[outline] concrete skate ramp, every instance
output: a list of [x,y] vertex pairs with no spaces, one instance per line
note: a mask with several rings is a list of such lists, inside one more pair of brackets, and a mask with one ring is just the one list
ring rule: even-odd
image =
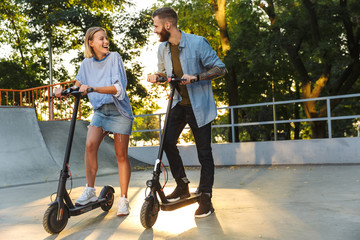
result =
[[[58,164],[62,166],[64,159],[66,146],[70,127],[70,121],[47,121],[45,122],[39,122],[41,132],[50,153],[56,162]],[[76,123],[74,137],[70,157],[70,162],[69,164],[71,171],[73,177],[85,177],[84,161],[85,145],[86,141],[87,127],[90,123],[86,121],[77,121]],[[106,136],[100,146],[98,153],[98,175],[110,174],[118,172],[117,161],[115,155],[114,144],[113,139],[108,136]],[[139,161],[129,156],[130,163],[133,169],[136,168],[148,166],[148,164]]]
[[47,180],[58,178],[58,175],[60,167],[53,159],[48,150],[40,131],[34,108],[10,107],[0,107],[0,186],[1,187],[30,183],[43,182]]
[[[0,188],[19,185],[39,183],[49,181],[57,181],[63,164],[70,125],[70,121],[60,121],[38,122],[34,108],[12,107],[0,107]],[[84,162],[84,156],[87,128],[88,122],[84,121],[77,121],[70,158],[70,169],[73,177],[85,177]],[[98,175],[117,173],[118,171],[114,148],[113,139],[107,136],[100,146],[98,154]],[[150,165],[139,161],[129,156],[132,169],[141,169]]]

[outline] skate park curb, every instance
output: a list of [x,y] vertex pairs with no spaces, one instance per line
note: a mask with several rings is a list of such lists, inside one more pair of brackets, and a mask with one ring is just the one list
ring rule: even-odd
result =
[[[347,138],[317,139],[303,140],[292,140],[253,142],[228,143],[224,144],[212,144],[212,147],[215,166],[252,165],[292,165],[315,164],[360,164],[360,160],[358,157],[360,154],[360,138],[356,137],[349,137]],[[148,147],[129,147],[129,155],[139,160],[149,164],[154,164],[157,155],[158,147],[154,146]],[[179,145],[178,149],[183,160],[184,166],[200,166],[195,145]],[[169,165],[165,154],[164,153],[163,161],[165,165]],[[148,157],[153,155],[153,159]]]

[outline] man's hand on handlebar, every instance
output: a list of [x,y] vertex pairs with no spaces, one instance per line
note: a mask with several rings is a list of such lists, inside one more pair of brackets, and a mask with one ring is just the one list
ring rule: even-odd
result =
[[197,76],[185,74],[182,76],[182,79],[186,79],[186,81],[184,81],[180,82],[180,85],[183,85],[190,84],[196,81],[197,80]]
[[[159,74],[154,74],[152,75],[148,75],[147,77],[147,81],[152,83],[156,83],[158,84],[166,82],[166,79],[169,79]],[[192,75],[184,74],[181,79],[175,79],[177,80],[181,80],[180,83],[182,85],[190,84],[197,81],[197,76],[193,75]]]
[[159,74],[151,74],[153,75],[148,75],[147,77],[147,81],[151,83],[155,83],[159,84],[162,82],[158,82],[157,79],[161,77]]

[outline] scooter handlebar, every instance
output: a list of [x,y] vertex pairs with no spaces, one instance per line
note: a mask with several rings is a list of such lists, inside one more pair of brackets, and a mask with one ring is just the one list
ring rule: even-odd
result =
[[78,92],[79,88],[80,87],[75,86],[73,87],[71,87],[66,89],[62,91],[61,95],[64,96],[68,95],[74,92]]
[[[164,77],[160,77],[156,79],[156,82],[166,82],[177,83],[187,81],[187,79],[178,78],[174,78],[170,77],[168,79],[162,78]],[[191,80],[191,83],[195,82],[193,81],[195,80]]]
[[[61,96],[73,95],[77,93],[81,93],[83,92],[79,92],[79,87],[75,86],[73,87],[71,87],[66,89],[61,92]],[[87,94],[88,93],[94,92],[94,89],[91,87],[90,86],[87,90]],[[56,97],[54,93],[52,93],[52,97]]]

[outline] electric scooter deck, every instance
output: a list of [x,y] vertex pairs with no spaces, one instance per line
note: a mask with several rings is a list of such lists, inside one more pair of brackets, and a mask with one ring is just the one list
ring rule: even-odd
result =
[[201,194],[191,193],[190,192],[190,197],[178,200],[178,201],[164,203],[160,204],[160,206],[161,210],[166,211],[170,211],[175,210],[182,207],[186,206],[199,201],[200,195]]
[[76,216],[87,212],[100,207],[109,200],[105,198],[98,198],[98,200],[94,202],[89,203],[85,205],[81,205],[81,206],[76,205],[71,209],[70,207],[69,212],[70,216]]

